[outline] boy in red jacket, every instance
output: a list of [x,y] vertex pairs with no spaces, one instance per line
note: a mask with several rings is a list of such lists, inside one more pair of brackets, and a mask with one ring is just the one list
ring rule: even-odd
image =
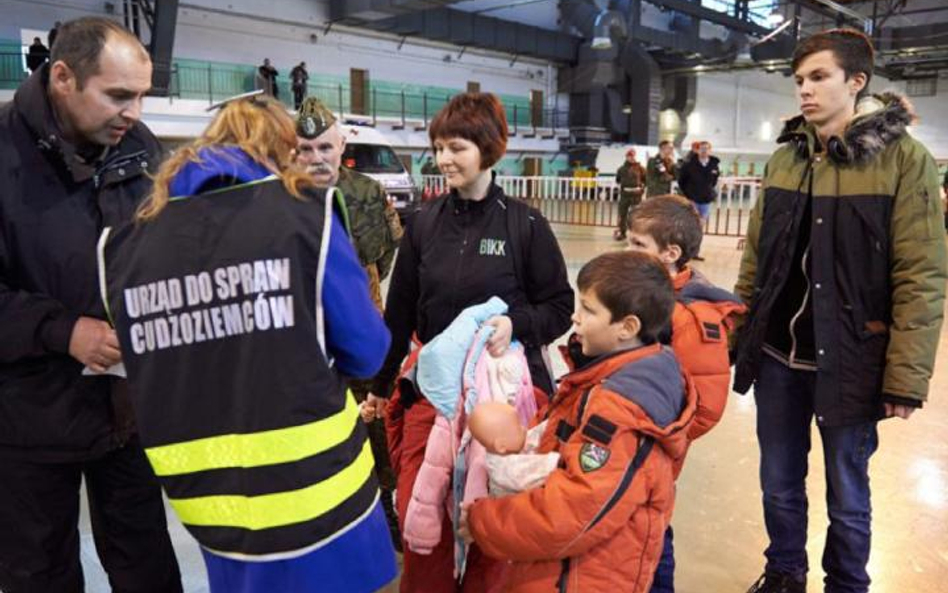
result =
[[642,253],[618,252],[601,255],[585,265],[578,276],[579,297],[573,318],[581,349],[591,362],[565,376],[545,413],[537,420],[548,420],[537,453],[559,452],[561,465],[550,474],[544,486],[501,498],[485,498],[463,508],[459,533],[475,542],[488,556],[511,561],[505,590],[520,593],[614,591],[645,593],[650,586],[662,548],[662,539],[674,503],[674,466],[687,447],[687,430],[695,412],[695,391],[671,350],[658,342],[659,335],[668,324],[674,305],[674,293],[668,272],[656,258]]
[[[630,216],[628,239],[631,249],[656,256],[666,267],[672,277],[676,301],[672,318],[671,345],[683,368],[693,379],[697,393],[697,410],[695,418],[687,433],[689,444],[715,426],[722,416],[730,388],[731,375],[728,353],[727,331],[730,327],[732,316],[744,312],[745,308],[737,296],[712,284],[702,275],[687,265],[699,251],[703,236],[701,218],[689,200],[675,195],[666,195],[653,198],[635,207]],[[665,539],[665,545],[651,593],[674,593],[674,580],[673,532],[669,525]],[[676,479],[681,470],[682,458],[675,469]]]

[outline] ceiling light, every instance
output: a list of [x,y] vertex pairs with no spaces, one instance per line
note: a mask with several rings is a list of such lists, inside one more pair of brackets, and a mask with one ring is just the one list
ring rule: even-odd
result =
[[774,26],[780,25],[785,19],[784,15],[780,11],[775,9],[773,12],[766,17],[766,21],[769,25]]

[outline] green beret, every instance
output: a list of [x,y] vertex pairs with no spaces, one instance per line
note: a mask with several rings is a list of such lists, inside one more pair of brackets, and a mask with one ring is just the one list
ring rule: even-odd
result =
[[309,97],[304,100],[299,109],[297,118],[296,131],[298,136],[308,139],[314,139],[322,134],[336,122],[336,118],[332,111],[325,106],[318,98],[313,97]]

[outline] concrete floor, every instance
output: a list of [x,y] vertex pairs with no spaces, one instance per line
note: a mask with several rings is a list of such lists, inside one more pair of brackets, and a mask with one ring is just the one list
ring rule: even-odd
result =
[[[930,403],[908,421],[888,420],[880,425],[880,448],[871,461],[874,510],[874,545],[869,569],[873,593],[935,593],[948,591],[948,400],[948,325],[942,333],[937,372],[932,385]],[[733,395],[721,424],[693,446],[679,484],[674,526],[676,531],[677,587],[678,593],[743,593],[761,573],[766,539],[757,477],[758,465],[753,397]],[[822,591],[820,561],[827,527],[821,444],[815,427],[808,490],[810,494],[810,533],[808,541],[811,568],[809,592]],[[610,237],[611,230],[601,228],[554,226],[569,266],[571,282],[585,262],[599,253],[620,248]],[[708,237],[701,253],[707,258],[696,266],[721,287],[733,288],[740,260],[736,239]],[[184,577],[185,590],[189,593],[208,591],[198,548],[169,510],[169,522]],[[95,557],[87,515],[84,510],[82,524],[84,564],[90,593],[109,592],[106,578]]]

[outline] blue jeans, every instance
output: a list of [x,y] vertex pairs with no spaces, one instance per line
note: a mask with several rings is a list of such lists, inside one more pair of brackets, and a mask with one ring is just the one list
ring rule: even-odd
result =
[[[770,543],[765,553],[768,571],[804,577],[808,569],[806,549],[808,504],[805,483],[807,473],[816,373],[792,369],[763,354],[755,392],[757,411],[757,435],[761,454],[760,473],[765,521]],[[878,444],[876,421],[840,427],[820,427],[824,456],[828,512],[830,521],[822,562],[825,573],[825,592],[830,593],[867,593],[870,582],[866,569],[871,544],[871,511],[868,463]]]
[[673,539],[673,531],[670,524],[665,532],[662,554],[659,560],[650,593],[674,593],[674,575],[675,565]]
[[701,203],[693,202],[694,205],[702,219],[705,220],[709,218],[710,211],[712,204],[711,202],[707,203]]

